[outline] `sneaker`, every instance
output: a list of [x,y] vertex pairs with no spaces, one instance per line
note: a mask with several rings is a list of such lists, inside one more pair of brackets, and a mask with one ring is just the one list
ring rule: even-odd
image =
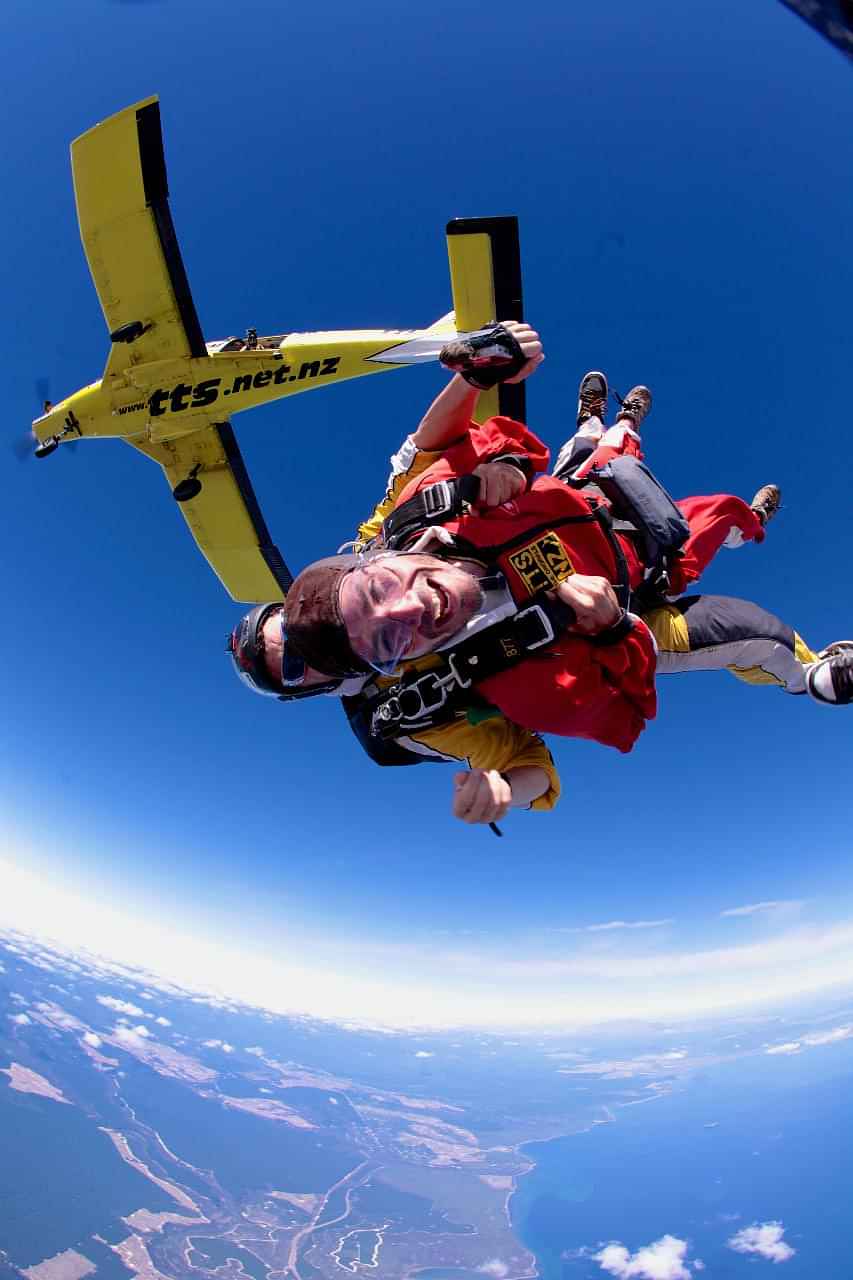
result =
[[818,656],[821,659],[833,656],[845,651],[853,651],[853,640],[842,640],[832,643],[819,651]]
[[[806,674],[806,688],[808,693],[819,702],[830,704],[845,705],[853,703],[853,648],[837,649],[831,656],[823,657],[817,662],[808,667]],[[831,651],[836,646],[828,646]]]
[[750,505],[751,509],[757,516],[764,527],[775,515],[781,507],[781,490],[776,484],[766,484],[757,491]]
[[602,372],[592,371],[585,374],[580,383],[577,416],[577,427],[581,427],[589,418],[593,417],[597,418],[603,422],[605,416],[609,391],[606,377]]
[[647,387],[639,385],[632,388],[620,402],[620,408],[616,418],[617,423],[624,418],[631,418],[633,429],[637,430],[649,411],[652,403],[652,394]]

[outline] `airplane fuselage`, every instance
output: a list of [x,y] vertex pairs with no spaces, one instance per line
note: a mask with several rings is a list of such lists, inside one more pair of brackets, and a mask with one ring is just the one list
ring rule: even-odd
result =
[[75,426],[62,439],[118,437],[132,440],[167,441],[192,432],[220,411],[223,422],[238,412],[320,386],[398,367],[392,350],[416,339],[437,340],[422,330],[397,331],[369,330],[289,334],[279,347],[215,353],[205,357],[131,363],[119,371],[111,372],[109,366],[103,379],[71,394],[32,424],[39,441],[61,434],[71,421]]

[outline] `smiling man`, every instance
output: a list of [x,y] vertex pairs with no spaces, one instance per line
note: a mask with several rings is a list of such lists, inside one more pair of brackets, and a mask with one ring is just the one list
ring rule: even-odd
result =
[[[553,477],[539,475],[531,482],[516,470],[510,499],[491,509],[464,503],[434,519],[422,505],[408,535],[410,549],[333,557],[309,566],[295,581],[286,603],[288,644],[311,667],[341,679],[397,675],[389,688],[378,683],[361,697],[360,718],[369,735],[391,741],[406,736],[421,736],[437,749],[460,723],[477,726],[479,716],[498,711],[504,720],[531,732],[586,738],[629,752],[655,709],[654,674],[727,669],[747,683],[771,685],[835,706],[853,702],[853,645],[842,641],[817,654],[790,628],[752,602],[717,596],[685,596],[635,617],[624,608],[631,571],[625,549],[600,508]],[[506,419],[493,419],[469,433],[397,496],[397,513],[437,484],[470,475],[485,453],[527,455],[534,468],[540,466],[541,445],[524,426]],[[496,806],[507,797],[494,777],[489,784]],[[493,464],[514,471],[512,462]]]
[[[703,596],[686,597],[647,612],[646,623],[626,613],[627,586],[637,587],[645,568],[636,537],[614,533],[596,501],[545,475],[548,449],[521,424],[496,418],[479,427],[471,422],[477,392],[456,376],[445,388],[395,460],[386,498],[360,532],[365,555],[326,558],[299,574],[283,609],[280,603],[260,606],[242,620],[229,645],[239,673],[254,689],[286,700],[330,691],[341,695],[350,723],[371,758],[382,764],[410,764],[426,759],[462,761],[471,771],[455,778],[454,814],[468,822],[494,822],[512,805],[550,810],[559,795],[559,782],[541,732],[592,738],[627,752],[654,711],[655,634],[659,650],[658,673],[728,668],[746,682],[771,684],[833,704],[853,701],[853,646],[840,643],[817,655],[789,628],[750,602]],[[694,558],[696,577],[735,525],[754,538],[765,522],[741,500],[723,496],[677,504],[691,527],[685,550]],[[528,357],[522,378],[543,359],[537,334],[521,327]],[[690,518],[689,503],[700,503],[698,525]],[[460,485],[452,511],[448,483]]]
[[416,676],[407,689],[403,714],[383,703],[373,717],[376,728],[384,720],[390,735],[452,720],[473,701],[498,710],[521,728],[593,739],[627,752],[654,711],[655,644],[645,623],[626,612],[627,582],[624,557],[605,515],[554,477],[539,476],[531,487],[523,471],[501,457],[524,456],[534,471],[545,467],[548,452],[523,425],[499,417],[471,430],[433,467],[400,494],[399,506],[448,478],[472,475],[491,454],[506,473],[507,496],[498,506],[482,507],[463,502],[456,513],[436,521],[427,516],[404,552],[382,550],[321,560],[296,577],[285,605],[288,645],[311,667],[342,679],[392,673],[401,664],[432,656],[431,669],[448,662],[435,656],[452,641],[450,670]]

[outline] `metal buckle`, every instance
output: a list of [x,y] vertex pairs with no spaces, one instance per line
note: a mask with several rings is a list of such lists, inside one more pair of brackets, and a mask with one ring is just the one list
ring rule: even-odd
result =
[[[436,672],[430,671],[405,688],[397,690],[384,701],[373,715],[373,728],[381,735],[389,735],[393,729],[407,723],[415,723],[441,708],[447,700],[447,679],[442,680]],[[404,704],[412,698],[418,700],[416,705],[410,712]],[[430,692],[433,696],[432,700],[427,696]]]
[[[398,699],[402,719],[406,721],[418,720],[442,707],[447,700],[447,690],[437,672],[430,671],[426,673],[411,685],[399,692]],[[413,694],[418,698],[420,705],[413,714],[406,709],[405,702],[409,694]],[[426,695],[429,691],[434,695],[431,702]]]
[[532,643],[523,641],[525,651],[532,651],[544,646],[554,639],[555,633],[550,619],[540,605],[534,604],[516,614],[516,622],[519,623],[529,615],[535,615],[540,623],[543,633],[541,638]]
[[[456,666],[456,654],[451,652],[446,657],[448,667],[452,677],[460,688],[466,689],[470,687],[472,683],[472,679],[465,679],[459,672]],[[449,680],[446,676],[445,681]]]
[[450,484],[445,480],[439,480],[422,491],[426,516],[430,518],[446,514],[452,510],[453,500]]

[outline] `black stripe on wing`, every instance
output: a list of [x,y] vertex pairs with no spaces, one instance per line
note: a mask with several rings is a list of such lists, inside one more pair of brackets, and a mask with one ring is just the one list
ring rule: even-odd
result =
[[228,422],[213,426],[218,435],[233,475],[257,535],[259,548],[263,558],[285,595],[294,579],[277,546],[273,543],[250,479],[232,427]]
[[208,355],[179,247],[168,201],[168,187],[159,106],[157,101],[137,110],[137,128],[141,169],[146,202],[152,213],[181,319],[192,357],[204,357]]

